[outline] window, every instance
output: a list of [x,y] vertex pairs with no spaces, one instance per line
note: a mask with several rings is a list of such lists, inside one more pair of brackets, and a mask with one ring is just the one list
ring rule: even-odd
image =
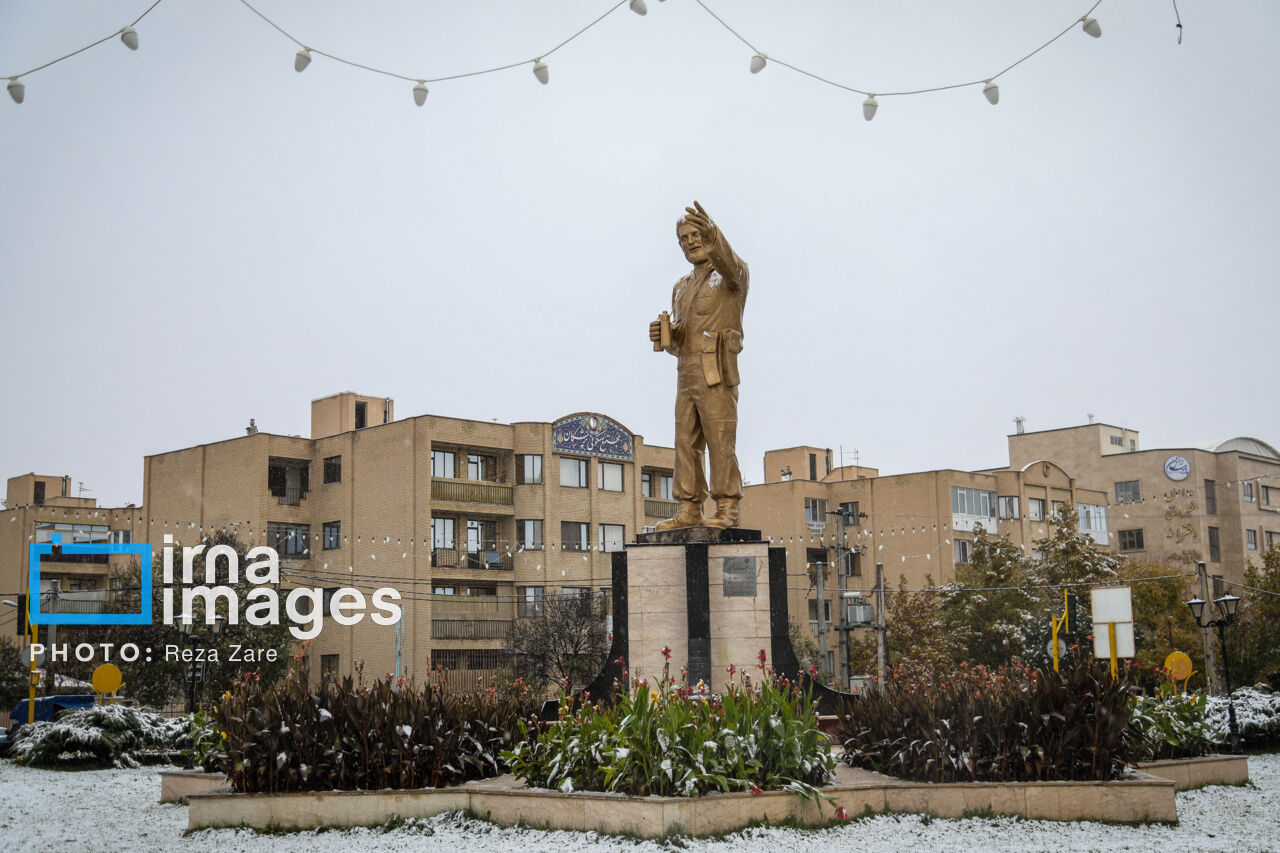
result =
[[826,522],[826,500],[815,498],[805,498],[805,520],[808,525],[812,527],[819,526],[824,526]]
[[332,600],[334,596],[338,591],[340,587],[327,587],[322,589],[321,613],[325,617],[332,618]]
[[517,484],[539,484],[543,483],[542,472],[542,456],[535,454],[520,454],[516,456]]
[[339,654],[326,654],[320,656],[320,674],[321,680],[332,680],[337,678],[339,666]]
[[1144,534],[1142,529],[1134,529],[1130,530],[1122,530],[1118,531],[1118,547],[1121,552],[1134,551],[1140,551],[1144,550]]
[[543,546],[543,521],[539,519],[525,519],[517,521],[517,544],[519,548],[526,550],[541,550]]
[[308,542],[310,534],[310,529],[308,525],[303,525],[272,522],[268,522],[268,543],[282,556],[302,556],[308,553]]
[[1129,439],[1129,449],[1131,452],[1136,451],[1136,439]]
[[455,540],[455,519],[447,517],[432,518],[431,522],[432,532],[432,548],[453,548]]
[[1272,493],[1275,489],[1273,487],[1261,486],[1261,505],[1266,506],[1272,506]]
[[825,566],[828,562],[828,549],[824,548],[806,548],[806,564],[809,566]]
[[669,474],[663,474],[659,476],[659,498],[665,500],[673,500],[673,475]]
[[1020,518],[1020,500],[1018,496],[1002,496],[998,498],[998,518],[1005,519],[1015,520]]
[[1051,519],[1055,519],[1059,517],[1065,505],[1066,504],[1062,501],[1053,500],[1055,501],[1051,501]]
[[341,529],[340,521],[325,522],[322,527],[323,539],[323,549],[328,550],[339,549],[341,538],[340,528]]
[[576,522],[566,521],[561,523],[561,551],[588,551],[589,543],[589,524],[585,522]]
[[[809,620],[816,631],[816,624],[818,620],[818,601],[815,599],[808,599]],[[831,604],[830,600],[824,599],[824,621],[831,622]]]
[[1045,500],[1037,498],[1029,498],[1028,503],[1028,519],[1035,521],[1043,521],[1045,518]]
[[1078,528],[1081,532],[1090,533],[1105,533],[1107,529],[1106,506],[1085,504],[1077,504],[1077,510],[1079,523]]
[[438,450],[432,452],[432,477],[453,478],[456,476],[456,457],[454,451]]
[[38,481],[34,481],[33,494],[33,504],[40,505],[44,504],[46,495],[46,485],[45,481]]
[[598,524],[599,530],[600,548],[601,552],[614,552],[624,550],[625,528],[622,524],[602,524]]
[[1204,482],[1204,496],[1206,513],[1211,514],[1217,514],[1216,491],[1216,481],[1207,479]]
[[1118,446],[1123,447],[1124,442],[1122,436],[1116,435],[1110,435],[1110,444],[1114,446]]
[[811,453],[809,456],[809,478],[812,482],[817,480],[816,472],[817,470],[816,459],[816,454]]
[[1252,503],[1254,500],[1254,484],[1251,482],[1244,482],[1242,485],[1242,501]]
[[109,532],[109,542],[112,544],[131,544],[131,531],[123,530],[114,530]]
[[355,402],[355,429],[364,429],[367,425],[367,403],[363,402]]
[[1210,561],[1216,563],[1221,562],[1219,531],[1218,527],[1208,527],[1208,534],[1209,556]]
[[433,587],[433,595],[439,595],[452,596],[457,594],[457,588],[453,586],[440,586],[438,585]]
[[1245,529],[1246,547],[1249,550],[1257,551],[1258,542],[1257,531],[1253,529]]
[[652,497],[652,483],[653,475],[647,471],[643,471],[641,475],[641,492],[643,497],[648,498]]
[[481,481],[494,481],[496,477],[496,458],[492,456],[476,454],[467,454],[467,479]]
[[520,610],[519,615],[523,618],[539,618],[543,616],[544,594],[544,586],[523,586],[517,588],[517,592]]
[[588,460],[584,459],[568,457],[560,457],[560,484],[565,487],[582,488],[588,488]]
[[1115,494],[1117,502],[1135,502],[1141,500],[1141,493],[1140,482],[1136,480],[1115,482]]
[[590,587],[565,586],[561,587],[560,591],[562,598],[585,598],[590,594]]
[[992,518],[996,517],[997,504],[996,493],[972,488],[951,486],[953,514],[966,515],[987,518]]
[[840,512],[842,516],[848,519],[848,523],[852,525],[857,525],[861,517],[859,501],[849,501],[847,502],[840,502],[838,506]]
[[339,483],[341,480],[341,462],[342,456],[338,456],[326,457],[323,461],[323,483],[328,484]]
[[972,542],[969,540],[956,538],[958,539],[953,539],[954,561],[956,565],[968,564],[971,562],[972,554]]
[[268,490],[270,495],[274,497],[284,497],[286,494],[286,489],[287,473],[285,467],[280,465],[270,465],[268,468]]
[[618,463],[600,461],[597,465],[598,470],[599,490],[619,492],[623,491],[623,466]]
[[1269,550],[1275,547],[1280,547],[1280,533],[1272,531],[1265,531],[1265,541],[1267,549]]

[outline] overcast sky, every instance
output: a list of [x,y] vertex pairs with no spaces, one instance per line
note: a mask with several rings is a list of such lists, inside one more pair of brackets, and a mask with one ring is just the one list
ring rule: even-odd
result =
[[[296,46],[236,0],[165,0],[137,25],[139,51],[109,42],[25,78],[25,104],[0,96],[0,280],[3,286],[0,475],[68,473],[105,506],[142,501],[142,456],[240,435],[251,416],[265,432],[308,435],[310,399],[345,390],[395,398],[397,415],[545,421],[585,409],[608,414],[651,443],[671,444],[675,360],[652,352],[646,330],[686,268],[673,229],[685,204],[700,200],[750,267],[738,446],[745,478],[760,483],[764,449],[807,444],[832,447],[884,472],[1001,466],[1015,415],[1032,431],[1098,421],[1139,429],[1146,448],[1245,434],[1280,443],[1276,362],[1280,297],[1279,3],[1182,1],[1183,44],[1168,0],[1106,0],[1096,10],[1101,39],[1074,30],[1001,78],[997,107],[976,87],[880,100],[873,122],[862,119],[861,96],[826,86],[775,63],[749,74],[751,51],[691,0],[649,0],[645,18],[622,7],[549,58],[550,85],[539,85],[530,66],[438,84],[418,109],[408,83],[316,57],[303,74],[292,70]],[[1088,0],[1028,3],[706,0],[723,19],[768,55],[858,88],[880,92],[983,80],[1045,42],[1089,10]],[[413,77],[436,77],[533,59],[609,9],[611,0],[368,2],[255,0],[260,11],[313,48]],[[0,0],[0,76],[20,73],[119,29],[146,9],[147,0]]]

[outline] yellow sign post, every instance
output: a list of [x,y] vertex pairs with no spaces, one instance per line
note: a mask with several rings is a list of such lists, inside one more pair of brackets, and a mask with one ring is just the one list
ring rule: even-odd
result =
[[1188,680],[1194,673],[1193,664],[1189,656],[1180,651],[1174,651],[1167,656],[1164,662],[1164,667],[1170,677],[1174,682],[1183,681],[1182,690],[1185,694]]
[[1051,617],[1051,651],[1054,671],[1059,671],[1059,644],[1058,637],[1060,630],[1070,631],[1069,616],[1068,594],[1065,588],[1063,591],[1064,607],[1062,614],[1056,617]]

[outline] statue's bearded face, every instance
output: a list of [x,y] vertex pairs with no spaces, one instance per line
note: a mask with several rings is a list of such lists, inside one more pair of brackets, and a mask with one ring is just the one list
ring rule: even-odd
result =
[[697,228],[691,224],[681,221],[677,227],[677,236],[681,247],[687,260],[694,265],[707,262],[708,256],[702,242],[701,235]]

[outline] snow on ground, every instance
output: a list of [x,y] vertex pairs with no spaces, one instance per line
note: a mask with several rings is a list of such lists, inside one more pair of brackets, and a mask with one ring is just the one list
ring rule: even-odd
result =
[[71,772],[29,769],[0,761],[0,840],[6,850],[140,851],[145,850],[206,851],[343,851],[453,850],[458,851],[624,851],[628,853],[674,850],[738,853],[763,850],[922,853],[962,850],[1035,851],[1280,851],[1280,754],[1250,756],[1251,787],[1212,787],[1176,795],[1180,826],[1117,826],[1086,822],[1058,823],[1007,818],[955,820],[903,815],[854,820],[827,830],[752,829],[714,840],[679,839],[669,843],[641,842],[586,833],[509,829],[453,814],[409,822],[390,831],[364,829],[261,835],[245,830],[205,830],[185,837],[187,807],[158,804],[159,779],[155,768]]

